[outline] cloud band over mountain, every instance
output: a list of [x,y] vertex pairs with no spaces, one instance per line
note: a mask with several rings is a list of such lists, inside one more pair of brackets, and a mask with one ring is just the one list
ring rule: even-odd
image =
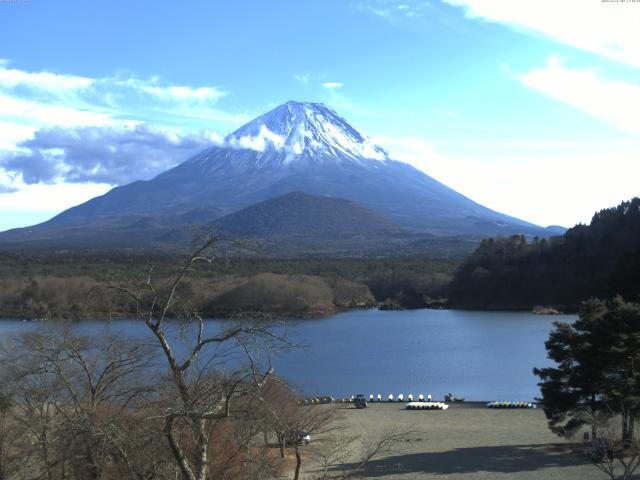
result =
[[171,131],[154,128],[144,125],[136,125],[130,127],[116,126],[102,127],[52,128],[36,131],[33,138],[20,143],[19,147],[28,151],[8,158],[0,165],[9,173],[21,175],[24,184],[62,182],[79,183],[91,182],[115,185],[125,184],[138,179],[148,179],[180,162],[216,141],[217,137],[206,132],[184,135]]

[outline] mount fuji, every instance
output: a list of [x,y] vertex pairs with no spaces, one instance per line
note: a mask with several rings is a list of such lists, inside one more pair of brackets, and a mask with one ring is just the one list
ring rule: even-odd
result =
[[[11,230],[0,234],[0,241],[13,243],[26,241],[61,246],[107,244],[111,246],[147,246],[159,244],[177,236],[172,233],[190,225],[225,226],[223,218],[259,203],[297,192],[304,194],[285,198],[292,217],[302,198],[307,212],[317,212],[327,208],[349,208],[349,215],[355,215],[353,207],[368,211],[364,218],[375,218],[378,223],[384,221],[397,238],[400,231],[415,240],[415,235],[475,237],[516,234],[547,236],[558,233],[489,209],[460,194],[406,163],[392,159],[387,152],[353,127],[334,111],[320,103],[288,102],[252,120],[227,136],[221,144],[212,146],[173,168],[148,181],[138,181],[114,188],[109,192],[63,212],[44,223],[31,227]],[[274,221],[287,213],[278,202],[268,202],[258,210],[263,215],[273,215],[268,205],[279,205]],[[234,233],[243,234],[237,219],[255,218],[254,214],[234,216]],[[300,236],[314,218],[307,218],[300,225]],[[328,204],[324,199],[339,199],[345,202]],[[317,222],[330,221],[331,215],[323,215]],[[292,232],[291,219],[287,219],[287,231]],[[313,199],[319,203],[313,208],[308,208]],[[363,226],[362,236],[370,231]]]

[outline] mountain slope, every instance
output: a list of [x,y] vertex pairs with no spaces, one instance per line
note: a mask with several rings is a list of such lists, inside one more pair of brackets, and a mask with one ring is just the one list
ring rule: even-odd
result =
[[307,237],[320,239],[345,238],[356,236],[369,237],[389,235],[402,233],[401,228],[376,213],[348,200],[314,196],[300,192],[294,192],[258,203],[228,215],[212,223],[211,228],[232,237],[245,238],[273,238],[293,236]]
[[[150,181],[139,181],[115,188],[106,194],[63,212],[43,224],[2,234],[0,240],[76,237],[100,226],[110,229],[111,234],[117,237],[117,231],[151,216],[153,225],[161,228],[191,224],[205,224],[256,203],[293,192],[302,192],[316,196],[348,199],[383,216],[409,231],[440,235],[468,235],[477,236],[521,233],[548,237],[548,232],[538,226],[491,210],[467,198],[407,164],[391,159],[387,152],[347,123],[344,119],[322,104],[295,102],[288,102],[246,124],[225,138],[224,145],[213,146]],[[142,222],[140,228],[143,237],[148,237]]]
[[[310,254],[318,257],[332,253],[337,255],[360,254],[364,255],[375,254],[385,255],[397,248],[408,252],[411,248],[411,242],[417,239],[432,241],[432,237],[409,234],[397,225],[380,215],[349,200],[330,197],[319,197],[300,192],[294,192],[257,203],[223,217],[201,228],[210,233],[219,236],[250,241],[250,250],[259,255],[272,256]],[[182,229],[175,229],[161,237],[162,241],[170,243],[185,243],[191,240],[189,232]],[[457,242],[455,247],[458,251],[470,248]],[[441,244],[432,244],[441,253]]]

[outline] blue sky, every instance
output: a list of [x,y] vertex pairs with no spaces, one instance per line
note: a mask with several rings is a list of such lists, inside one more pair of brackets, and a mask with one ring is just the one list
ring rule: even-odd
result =
[[599,0],[452,0],[442,1],[384,0],[212,2],[119,1],[99,2],[26,0],[0,3],[0,229],[34,224],[116,185],[150,177],[180,162],[252,118],[288,100],[323,101],[391,153],[488,207],[543,225],[588,222],[593,212],[640,194],[640,3],[616,3]]

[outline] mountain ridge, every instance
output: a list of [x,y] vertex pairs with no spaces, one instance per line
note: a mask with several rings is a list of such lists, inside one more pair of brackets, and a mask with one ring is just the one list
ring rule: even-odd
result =
[[41,225],[0,233],[0,241],[17,241],[55,237],[63,244],[69,235],[77,240],[84,230],[100,228],[111,229],[115,239],[118,230],[130,232],[132,223],[139,222],[140,236],[146,242],[155,242],[152,232],[145,232],[143,217],[153,218],[146,223],[161,224],[167,228],[196,224],[204,225],[257,203],[293,192],[302,192],[314,196],[346,199],[380,215],[409,233],[449,236],[463,235],[476,236],[521,234],[545,237],[557,233],[519,219],[489,209],[457,192],[408,164],[392,159],[387,152],[353,127],[342,117],[322,104],[306,102],[287,102],[247,123],[227,136],[223,145],[213,145],[153,179],[116,187],[107,193],[64,211]]
[[321,103],[290,101],[258,117],[239,128],[224,139],[227,144],[261,151],[272,149],[286,152],[285,163],[302,158],[321,158],[327,156],[339,160],[342,155],[359,162],[363,159],[382,161],[390,159],[388,153],[381,147],[373,143],[371,139],[353,127],[342,117]]

